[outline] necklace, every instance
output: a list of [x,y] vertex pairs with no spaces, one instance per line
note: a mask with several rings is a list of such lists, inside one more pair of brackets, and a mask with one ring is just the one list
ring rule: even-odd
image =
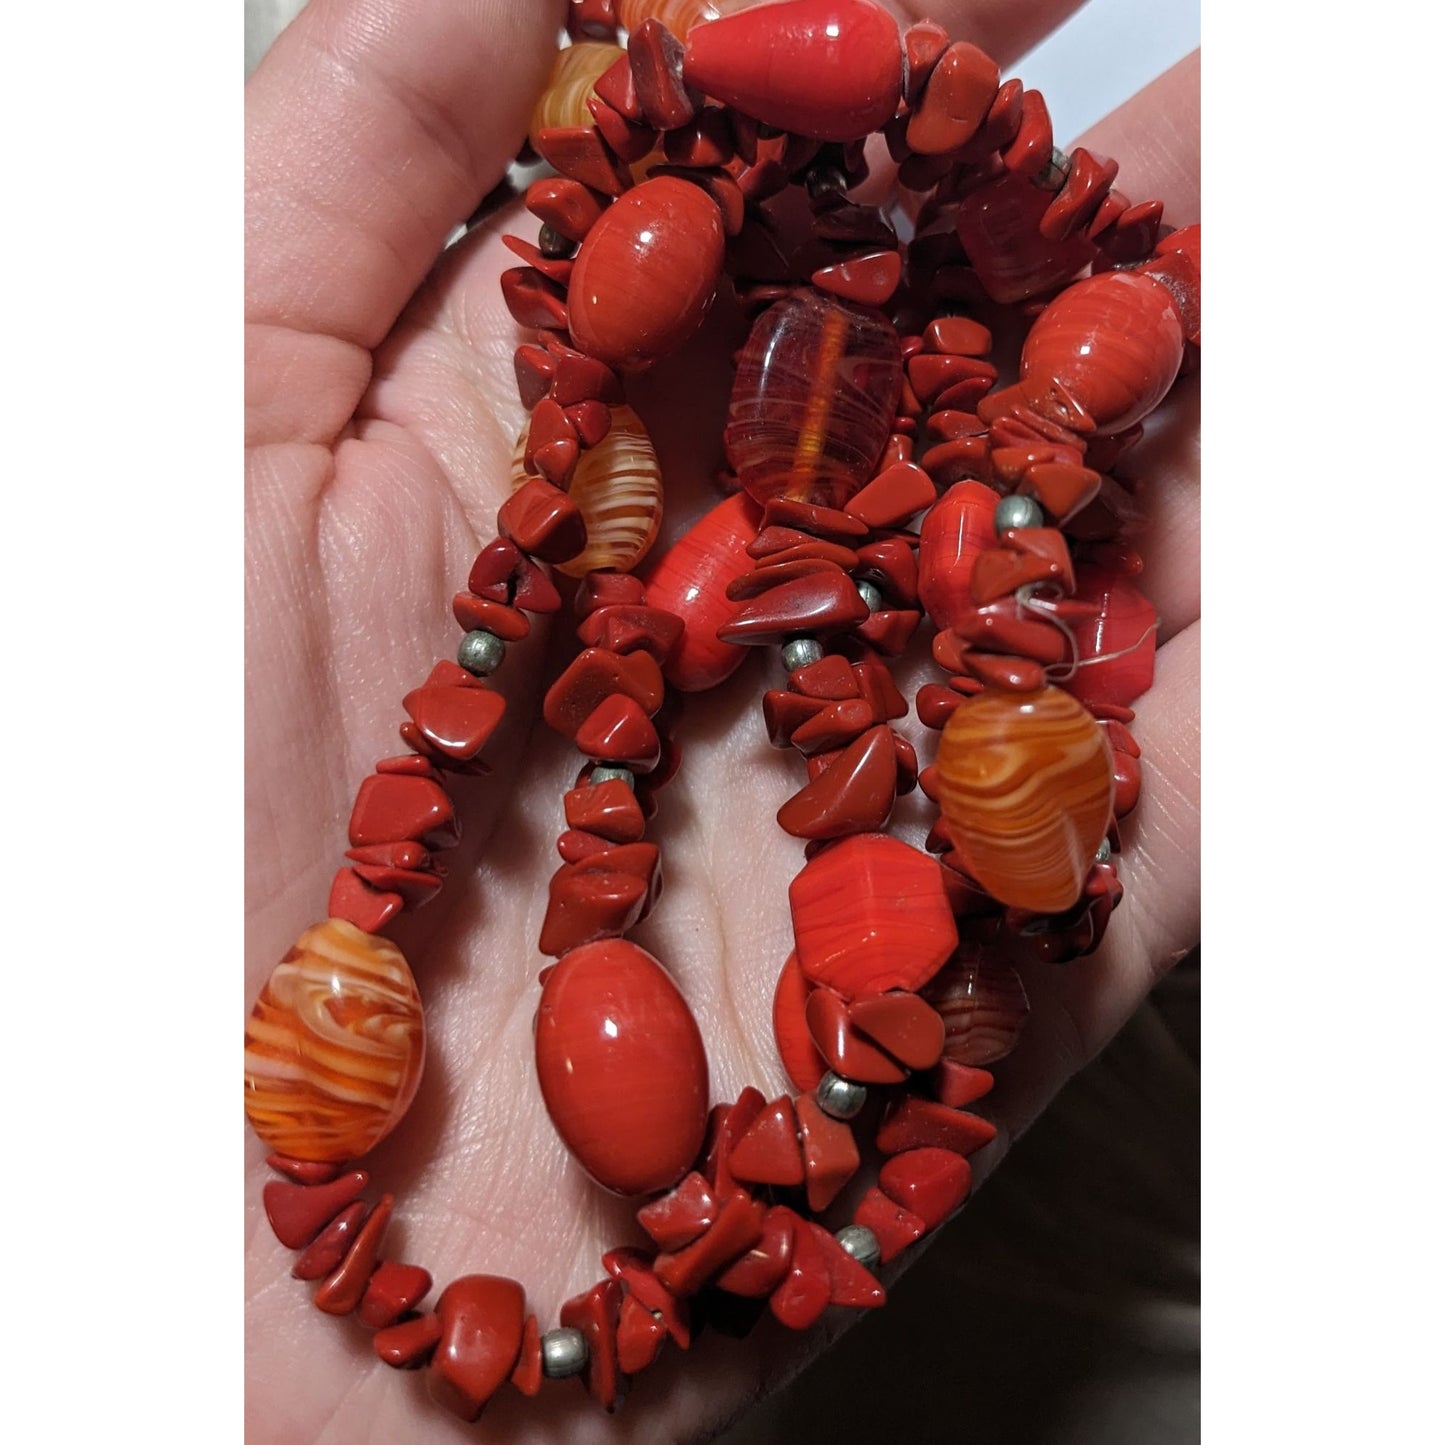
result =
[[[531,338],[516,350],[517,387],[529,412],[513,492],[454,605],[464,641],[403,699],[405,755],[382,760],[360,787],[324,923],[306,931],[269,980],[247,1026],[247,1115],[274,1152],[266,1215],[324,1312],[355,1315],[388,1365],[425,1368],[440,1403],[469,1419],[506,1383],[536,1395],[544,1378],[577,1374],[606,1409],[669,1341],[686,1349],[697,1318],[741,1332],[765,1311],[801,1330],[831,1306],[876,1307],[884,1296],[873,1272],[946,1218],[969,1192],[968,1156],[994,1134],[977,1105],[1025,1024],[1027,1004],[1006,952],[1023,946],[1060,961],[1093,951],[1122,893],[1111,857],[1140,780],[1128,709],[1152,675],[1153,614],[1131,582],[1139,559],[1119,538],[1128,494],[1107,474],[1198,342],[1198,229],[1166,233],[1158,205],[1133,206],[1112,190],[1113,163],[1054,150],[1046,109],[975,48],[924,22],[903,34],[867,0],[797,1],[674,33],[655,18],[628,16],[629,44],[587,87],[590,124],[541,126],[534,145],[559,174],[527,192],[542,231],[502,280],[509,310]],[[425,1028],[416,982],[383,929],[440,890],[437,854],[458,841],[449,778],[475,770],[506,705],[485,681],[561,594],[551,569],[573,580],[582,649],[548,691],[542,715],[580,751],[544,927],[535,1060],[549,1114],[576,1159],[605,1188],[646,1199],[636,1218],[655,1248],[608,1251],[604,1279],[562,1306],[558,1327],[543,1330],[514,1280],[466,1274],[424,1308],[431,1275],[382,1253],[395,1200],[366,1203],[367,1174],[349,1169],[404,1117],[420,1080]],[[789,682],[763,699],[768,738],[806,758],[808,779],[778,816],[807,847],[789,894],[797,947],[779,975],[773,1012],[778,1050],[797,1095],[743,1094],[711,1110],[702,1034],[666,968],[625,937],[659,903],[660,855],[645,828],[678,765],[667,688],[696,692],[723,680],[752,646],[777,647]],[[661,482],[644,424],[625,402],[624,378],[659,364],[695,332],[725,279],[754,323],[738,362],[723,444],[739,490],[638,576],[660,524]],[[942,733],[931,767],[889,725],[909,711],[887,668],[928,615],[943,678],[917,694],[919,720]],[[917,205],[906,256],[887,220],[847,196],[864,177],[863,139],[880,130]],[[860,1170],[857,1128],[870,1093],[886,1098],[870,1143],[887,1161],[839,1229],[819,1224]],[[1016,382],[998,388],[990,329],[969,313],[993,307],[1029,323]],[[895,798],[917,786],[942,810],[924,853],[884,832]],[[606,28],[611,7],[581,5],[578,25]]]

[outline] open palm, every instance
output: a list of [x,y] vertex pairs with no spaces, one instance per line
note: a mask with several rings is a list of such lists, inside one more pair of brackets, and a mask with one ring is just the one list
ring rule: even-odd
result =
[[[564,7],[489,0],[315,0],[260,67],[247,93],[247,1004],[300,930],[322,917],[356,787],[378,758],[398,753],[399,699],[458,643],[449,603],[494,527],[523,413],[511,372],[518,332],[500,300],[504,229],[530,234],[528,217],[507,211],[437,258],[446,236],[502,175],[545,78]],[[399,1200],[386,1254],[427,1265],[439,1285],[464,1272],[498,1273],[521,1280],[544,1329],[562,1301],[600,1279],[603,1250],[641,1239],[627,1202],[603,1194],[574,1166],[547,1119],[533,1076],[531,1026],[543,959],[536,950],[565,792],[577,775],[578,754],[537,720],[539,695],[572,640],[565,607],[551,632],[541,618],[493,680],[509,699],[508,718],[485,752],[494,773],[457,786],[464,834],[441,899],[394,931],[427,1001],[428,1068],[411,1114],[365,1165]],[[1128,465],[1149,515],[1140,545],[1162,626],[1156,686],[1137,706],[1145,793],[1123,836],[1125,899],[1100,953],[1067,969],[1030,970],[1031,1023],[988,1103],[1001,1137],[973,1160],[979,1178],[1075,1070],[1096,1053],[1197,935],[1198,391],[1183,382]],[[770,1003],[778,969],[792,946],[786,884],[802,863],[802,845],[779,830],[772,815],[803,778],[798,759],[767,747],[757,700],[782,677],[775,655],[755,657],[723,688],[687,701],[676,735],[684,761],[649,833],[665,847],[666,889],[656,912],[632,937],[669,966],[696,1014],[709,1055],[714,1102],[753,1083],[771,1097],[788,1087],[771,1040]],[[745,1342],[703,1338],[686,1357],[666,1350],[616,1417],[603,1417],[575,1382],[550,1383],[535,1401],[503,1389],[477,1427],[465,1427],[430,1403],[422,1381],[381,1367],[363,1330],[318,1315],[259,1211],[264,1149],[248,1135],[248,1438],[260,1444],[301,1441],[686,1439],[709,1432],[823,1341],[789,1336],[768,1317]],[[628,389],[656,441],[668,490],[663,546],[712,503],[731,350],[743,336],[741,317],[721,304],[685,355]],[[1185,62],[1085,140],[1122,161],[1121,182],[1135,199],[1159,195],[1175,225],[1198,219],[1197,60]],[[1065,0],[1020,7],[999,0],[946,0],[926,12],[1007,64],[1073,7]],[[928,826],[916,798],[901,800],[894,823],[916,843]],[[897,673],[905,695],[928,679],[927,654],[916,648]],[[929,757],[932,740],[911,718],[900,725]]]

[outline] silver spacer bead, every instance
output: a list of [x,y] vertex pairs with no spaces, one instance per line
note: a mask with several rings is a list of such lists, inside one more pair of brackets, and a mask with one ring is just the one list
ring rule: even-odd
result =
[[623,781],[631,789],[635,791],[635,779],[631,770],[624,768],[610,767],[599,764],[593,767],[589,780],[592,785],[596,785],[613,780]]
[[1108,863],[1111,857],[1112,851],[1109,841],[1106,837],[1101,843],[1095,855],[1095,862],[1101,864]]
[[541,1338],[542,1367],[545,1377],[552,1379],[562,1379],[581,1373],[587,1366],[589,1355],[587,1340],[581,1330],[570,1327],[562,1327],[545,1332]]
[[786,642],[782,648],[781,653],[784,669],[790,673],[800,668],[818,662],[824,655],[824,649],[821,643],[810,637],[799,637]]
[[867,607],[870,613],[875,613],[884,607],[883,596],[879,589],[871,582],[863,580],[856,583],[856,589]]
[[881,1260],[881,1250],[875,1234],[865,1226],[850,1224],[837,1231],[835,1237],[844,1250],[863,1267],[871,1271],[877,1267]]
[[857,1116],[866,1102],[867,1092],[863,1084],[842,1077],[830,1070],[824,1074],[815,1089],[815,1097],[820,1109],[831,1117],[841,1120],[849,1120]]
[[505,659],[506,645],[502,639],[489,631],[479,629],[468,632],[459,646],[457,659],[460,666],[475,675],[485,676],[495,671]]
[[1031,183],[1042,190],[1056,192],[1062,189],[1071,171],[1072,163],[1069,154],[1054,147],[1051,151],[1050,159],[1039,172],[1031,178]]
[[1001,499],[996,506],[994,517],[994,528],[998,533],[1017,528],[1037,528],[1043,524],[1043,511],[1034,499],[1017,494],[1012,494]]

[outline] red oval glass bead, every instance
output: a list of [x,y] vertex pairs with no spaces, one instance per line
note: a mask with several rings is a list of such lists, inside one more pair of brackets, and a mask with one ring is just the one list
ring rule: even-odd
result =
[[900,338],[883,315],[805,289],[778,302],[757,318],[742,354],[731,393],[724,443],[728,458],[746,492],[761,503],[776,497],[834,508],[841,507],[872,478],[880,461],[901,391],[902,361]]
[[941,733],[936,762],[940,809],[969,873],[1001,903],[1042,913],[1060,912],[1074,905],[1111,820],[1113,801],[1113,759],[1104,730],[1080,703],[1056,687],[1029,693],[984,692],[957,705]]
[[863,138],[892,119],[901,97],[903,76],[902,48],[897,24],[889,13],[869,0],[789,0],[785,3],[756,7],[700,26],[689,34],[684,62],[684,81],[748,116],[790,132],[820,140],[845,141]]
[[688,1005],[661,964],[646,951],[621,938],[581,945],[563,956],[546,978],[536,1021],[536,1064],[542,1095],[555,1128],[582,1167],[602,1186],[627,1196],[670,1188],[687,1172],[701,1148],[707,1119],[708,1068],[700,1033]]
[[925,516],[920,535],[918,554],[918,596],[938,630],[954,627],[964,617],[977,611],[970,587],[974,563],[982,553],[999,545],[993,521],[1000,496],[980,481],[966,480],[953,485]]
[[723,264],[724,230],[719,207],[701,187],[671,176],[649,179],[621,196],[589,230],[578,252],[568,291],[568,318],[573,338],[583,351],[617,370],[643,371],[680,346],[698,328],[712,302]]
[[1154,410],[1171,388],[1182,363],[1184,336],[1179,310],[1167,288],[1150,277],[1116,270],[1089,278],[1068,288],[1045,309],[1025,340],[1020,367],[1021,386],[1030,399],[1059,387],[1092,419],[1100,434],[1111,435],[1126,430]]

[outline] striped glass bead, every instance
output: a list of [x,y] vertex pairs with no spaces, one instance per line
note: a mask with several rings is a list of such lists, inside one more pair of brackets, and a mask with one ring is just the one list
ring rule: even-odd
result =
[[557,51],[547,86],[537,101],[529,125],[529,138],[535,149],[538,136],[543,129],[555,127],[588,127],[593,121],[586,102],[595,94],[595,82],[626,52],[615,44],[593,41],[580,41]]

